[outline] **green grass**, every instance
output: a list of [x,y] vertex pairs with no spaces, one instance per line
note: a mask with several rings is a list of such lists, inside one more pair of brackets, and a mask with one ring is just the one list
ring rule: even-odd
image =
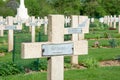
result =
[[97,49],[92,48],[94,49],[89,49],[89,54],[87,55],[79,56],[79,61],[81,61],[89,57],[95,58],[95,59],[99,61],[105,60],[109,60],[116,59],[119,55],[120,57],[120,49],[118,48],[95,48]]
[[[90,31],[90,33],[85,35],[86,39],[95,39],[93,40],[88,40],[89,46],[89,50],[88,55],[80,55],[79,58],[79,63],[85,63],[83,62],[89,58],[93,58],[98,61],[108,60],[112,60],[118,58],[116,57],[120,56],[120,48],[119,50],[120,44],[120,34],[117,33],[117,30],[105,30],[96,28],[96,30],[92,31]],[[105,67],[101,68],[99,67],[94,69],[76,70],[71,70],[65,71],[65,80],[119,80],[120,72],[120,67]],[[20,57],[21,51],[21,42],[31,42],[31,35],[29,31],[28,33],[28,27],[27,29],[27,33],[25,30],[22,32],[18,32],[16,31],[14,35],[16,36],[16,44],[15,50],[16,48],[15,57],[15,63],[21,65],[25,67],[33,67],[33,62],[34,62],[38,59],[33,59],[25,60],[21,59],[21,55]],[[14,75],[10,76],[0,77],[0,80],[41,80],[46,80],[46,72],[41,72],[43,73],[38,72],[34,72],[30,74],[24,74]],[[3,50],[5,52],[5,56],[1,57],[0,58],[0,62],[4,63],[8,62],[12,62],[12,52],[9,53],[5,50],[7,50],[7,46],[8,45],[3,43],[5,42],[7,43],[7,32],[6,32],[4,37],[0,37],[0,50]],[[105,46],[110,46],[108,38],[106,38],[106,31],[110,34],[113,39],[114,37],[117,44],[117,47],[115,48],[102,48]],[[47,35],[43,35],[43,27],[40,28],[42,28],[42,32],[41,30],[35,30],[37,31],[36,36],[36,41],[38,41],[39,37],[38,38],[39,34],[38,32],[40,31],[41,35],[39,36],[41,36],[40,40],[43,41],[47,41]],[[71,67],[70,64],[70,57],[65,57],[65,64],[67,67]],[[104,46],[103,47],[97,48],[93,48],[94,43],[97,39],[98,40],[100,44],[100,46]],[[70,36],[66,35],[65,40],[70,39],[71,35]],[[42,60],[41,58],[40,61]]]
[[[65,71],[64,76],[64,80],[119,80],[120,78],[120,67],[100,67],[102,68],[89,69],[85,69],[81,70],[77,69]],[[0,80],[48,80],[46,79],[47,77],[47,73],[45,72],[32,72],[34,73],[26,74],[22,74],[10,76],[2,77],[0,77]]]

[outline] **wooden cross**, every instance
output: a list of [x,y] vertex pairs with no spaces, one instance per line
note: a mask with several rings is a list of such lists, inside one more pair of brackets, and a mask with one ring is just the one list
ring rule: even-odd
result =
[[48,20],[46,16],[44,18],[44,23],[43,21],[44,27],[44,32],[46,36],[47,34],[47,30]]
[[108,16],[107,16],[107,24],[109,27],[110,23],[109,25],[110,21],[110,17]]
[[[72,33],[72,41],[77,41],[85,39],[84,38],[84,33],[88,33],[89,31],[89,21],[87,16],[72,16],[71,19],[72,17],[71,22],[72,29],[73,28],[77,28],[77,30],[74,30],[74,33]],[[74,56],[72,56],[71,59],[71,63],[74,64],[78,64],[78,56],[76,55]],[[80,33],[75,33],[75,32],[79,32]]]
[[7,24],[3,26],[0,26],[0,30],[8,30],[8,50],[9,52],[13,50],[13,30],[22,30],[22,26],[20,25],[13,25],[13,17],[9,16],[5,19],[7,20]]
[[66,15],[65,20],[65,24],[67,27],[68,23],[70,23],[71,20],[69,16],[68,18]]
[[[0,26],[3,26],[5,23],[5,21],[4,21],[2,16],[0,16]],[[4,36],[4,30],[0,30],[0,35],[1,37]]]
[[42,24],[39,24],[37,20],[36,20],[34,16],[31,16],[26,23],[26,26],[31,26],[29,28],[31,33],[31,37],[32,35],[31,40],[33,42],[35,42],[35,27],[40,25]]
[[118,33],[120,33],[120,16],[119,14],[118,23]]
[[34,58],[49,57],[48,60],[48,68],[47,72],[48,72],[47,80],[64,80],[64,56],[67,55],[76,55],[87,54],[88,52],[88,47],[87,43],[88,44],[86,40],[72,41],[68,41],[64,42],[64,34],[74,33],[76,28],[71,29],[69,28],[65,29],[64,26],[64,16],[62,15],[49,15],[48,18],[48,40],[50,41],[46,42],[42,42],[26,43],[22,43],[22,58],[26,59],[30,58]]
[[114,15],[113,27],[114,28],[116,28],[116,15]]

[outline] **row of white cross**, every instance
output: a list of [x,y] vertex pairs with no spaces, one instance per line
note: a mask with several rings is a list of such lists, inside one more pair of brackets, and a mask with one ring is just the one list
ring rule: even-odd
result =
[[[47,17],[44,17],[44,19],[38,17],[37,19],[33,16],[32,16],[25,22],[24,22],[18,17],[14,17],[16,18],[9,16],[7,17],[6,18],[6,19],[2,17],[0,17],[0,36],[3,36],[4,30],[8,30],[8,51],[12,51],[13,49],[13,30],[22,30],[22,24],[24,23],[27,25],[25,26],[30,26],[32,38],[32,40],[31,38],[32,42],[35,42],[35,26],[41,26],[43,23],[44,25],[45,34],[47,34],[47,29],[48,21]],[[78,26],[79,28],[80,26],[83,30],[82,31],[82,33],[85,33],[89,31],[90,30],[83,28],[86,26],[86,22],[90,20],[85,16],[80,16],[81,20]],[[66,24],[70,23],[72,19],[69,17],[65,17],[64,20],[65,23],[63,24]],[[75,31],[76,33],[80,31],[81,29],[74,29],[74,33]],[[69,33],[70,35],[71,31],[69,28]],[[72,31],[73,33],[73,30]]]
[[113,16],[104,16],[104,18],[99,18],[102,19],[103,19],[103,23],[108,25],[110,27],[116,28],[117,26],[117,21],[118,23],[118,33],[120,33],[120,15],[117,17],[115,14],[113,18]]

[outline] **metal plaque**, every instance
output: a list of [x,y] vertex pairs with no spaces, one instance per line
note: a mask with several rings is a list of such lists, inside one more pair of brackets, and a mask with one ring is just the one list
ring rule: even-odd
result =
[[6,23],[2,21],[2,23],[0,20],[0,25],[3,24],[4,24]]
[[5,25],[4,30],[17,30],[17,26],[13,25],[11,26],[6,26]]
[[68,34],[75,34],[82,33],[82,29],[80,28],[69,28],[68,30]]
[[36,21],[35,23],[30,23],[30,26],[36,26],[37,25]]
[[42,47],[42,55],[45,56],[54,56],[67,55],[72,55],[73,51],[73,43],[65,43],[61,44],[43,44]]
[[82,22],[82,23],[78,25],[78,27],[82,27],[81,28],[86,26],[88,19],[86,19],[86,20]]

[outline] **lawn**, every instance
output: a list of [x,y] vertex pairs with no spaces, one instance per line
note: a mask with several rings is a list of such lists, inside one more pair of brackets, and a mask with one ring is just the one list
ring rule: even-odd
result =
[[[81,70],[77,69],[69,70],[65,71],[64,76],[64,80],[119,80],[120,78],[120,67],[102,67],[98,68],[88,69],[83,69]],[[47,73],[45,72],[34,72],[27,74],[23,74],[15,75],[4,77],[0,77],[0,80],[46,80],[47,76]]]

